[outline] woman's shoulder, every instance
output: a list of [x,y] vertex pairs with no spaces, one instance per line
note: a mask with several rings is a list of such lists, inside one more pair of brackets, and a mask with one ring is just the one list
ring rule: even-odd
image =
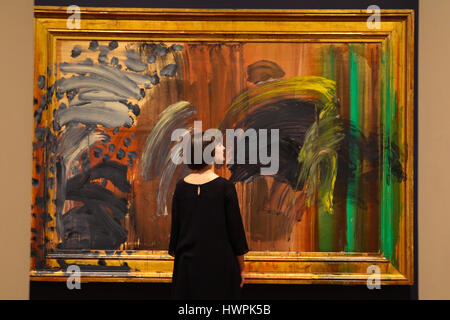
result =
[[234,183],[228,179],[223,177],[219,176],[219,178],[218,178],[223,184],[230,185],[234,185]]
[[229,194],[231,192],[235,189],[235,183],[230,180],[226,178],[220,177],[217,179],[219,183],[218,183],[222,188],[223,191],[225,191],[225,194]]

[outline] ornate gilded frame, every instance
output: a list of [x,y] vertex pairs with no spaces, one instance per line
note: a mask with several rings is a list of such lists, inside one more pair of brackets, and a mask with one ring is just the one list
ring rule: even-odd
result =
[[[403,284],[410,285],[414,283],[413,236],[414,113],[414,10],[382,10],[380,29],[369,29],[367,25],[368,13],[364,10],[301,10],[197,9],[149,9],[81,8],[81,30],[69,30],[65,22],[68,16],[66,7],[35,7],[35,83],[40,74],[47,74],[47,68],[55,63],[55,44],[57,40],[66,39],[78,40],[89,39],[107,40],[111,39],[132,40],[192,41],[205,40],[217,41],[318,42],[379,42],[385,48],[389,47],[394,58],[398,84],[398,101],[402,107],[403,126],[400,134],[406,145],[405,167],[406,179],[401,185],[403,204],[399,217],[398,268],[382,254],[354,253],[249,252],[245,257],[247,283],[336,284],[366,284],[370,276],[367,272],[368,266],[375,265],[381,269],[381,284]],[[74,254],[47,252],[45,243],[52,240],[53,234],[51,222],[46,224],[45,230],[39,230],[39,218],[41,213],[33,213],[33,239],[32,244],[42,249],[39,254],[32,256],[30,276],[33,281],[65,281],[68,275],[65,270],[48,270],[47,267],[59,268],[58,260],[68,264],[96,265],[100,258],[106,266],[118,267],[116,271],[101,270],[82,271],[82,281],[171,282],[173,258],[164,250],[125,252],[111,251],[81,252]],[[47,202],[47,214],[52,215],[51,199],[55,196],[51,194]],[[119,271],[124,264],[137,271]],[[41,92],[35,85],[34,96],[40,99]],[[40,177],[49,173],[45,165]],[[37,191],[33,190],[33,204],[36,200]],[[54,109],[50,103],[47,115]],[[46,121],[50,118],[44,114],[42,118]],[[54,75],[50,75],[49,81],[54,81]]]

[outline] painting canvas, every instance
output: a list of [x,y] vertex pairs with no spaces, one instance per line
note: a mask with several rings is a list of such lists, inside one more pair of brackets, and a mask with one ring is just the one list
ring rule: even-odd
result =
[[[406,84],[411,57],[403,57],[397,52],[406,45],[406,38],[379,40],[380,35],[366,30],[370,37],[363,41],[294,39],[208,39],[204,36],[181,37],[124,35],[112,29],[106,34],[67,30],[67,34],[55,34],[47,46],[39,45],[36,52],[36,84],[34,100],[32,274],[36,279],[63,277],[68,265],[77,264],[87,277],[147,281],[169,281],[171,257],[167,254],[171,217],[171,200],[176,182],[190,172],[186,166],[173,164],[171,157],[180,147],[170,136],[176,128],[192,129],[194,121],[202,121],[203,130],[216,127],[225,134],[225,129],[279,129],[279,170],[273,175],[260,175],[262,163],[220,165],[217,172],[235,183],[250,250],[245,262],[250,269],[249,280],[254,282],[308,280],[344,282],[350,280],[362,281],[369,276],[365,271],[369,265],[379,265],[388,280],[410,283],[411,231],[412,143],[410,132],[411,94]],[[37,10],[37,23],[61,23],[61,18],[38,17],[58,10],[44,8]],[[107,19],[93,9],[84,9],[96,15],[90,22]],[[182,19],[187,12],[178,12],[174,19]],[[141,10],[151,19],[155,12]],[[37,30],[36,39],[44,35]]]

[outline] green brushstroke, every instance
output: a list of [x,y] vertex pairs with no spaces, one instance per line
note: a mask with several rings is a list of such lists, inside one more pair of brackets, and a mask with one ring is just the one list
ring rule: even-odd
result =
[[389,42],[385,44],[382,55],[382,70],[385,70],[382,77],[382,83],[384,84],[382,87],[382,123],[384,124],[382,142],[383,153],[382,162],[382,174],[381,199],[381,227],[380,244],[381,250],[386,258],[391,259],[393,252],[393,232],[392,228],[393,216],[393,194],[391,169],[389,156],[391,145],[392,123],[391,121],[393,113],[395,113],[395,101],[392,94],[393,88],[392,59]]
[[[337,172],[337,152],[344,135],[341,121],[338,117],[336,109],[336,82],[325,77],[311,76],[297,76],[289,79],[259,84],[252,87],[251,95],[246,91],[233,100],[232,104],[228,109],[225,117],[217,128],[222,130],[229,127],[245,113],[261,104],[288,98],[303,98],[314,102],[317,107],[318,116],[316,120],[306,133],[304,143],[298,155],[299,173],[296,190],[303,184],[306,195],[306,205],[310,206],[317,201],[319,216],[320,236],[319,251],[333,251],[333,219],[330,215],[333,211],[333,195]],[[334,78],[334,53],[331,51],[327,61],[329,70],[333,72],[330,78]]]
[[[358,184],[359,174],[358,174],[360,165],[359,158],[360,160],[359,149],[354,145],[349,145],[349,161],[354,164],[353,173],[349,178],[347,190],[346,213],[347,230],[346,235],[347,243],[344,250],[348,252],[355,252],[355,233],[356,227],[357,207],[358,191]],[[349,79],[350,99],[350,121],[352,125],[358,128],[360,127],[359,96],[360,93],[358,73],[358,57],[355,51],[356,49],[354,45],[350,45],[349,48],[350,56],[349,54],[350,70]]]

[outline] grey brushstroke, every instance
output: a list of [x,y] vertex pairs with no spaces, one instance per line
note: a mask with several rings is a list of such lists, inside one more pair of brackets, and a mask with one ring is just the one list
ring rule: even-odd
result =
[[38,141],[44,142],[44,140],[48,135],[50,131],[51,130],[47,127],[36,127],[35,130],[35,136]]
[[150,64],[155,62],[156,60],[156,56],[152,54],[149,54],[147,58],[147,62],[150,63]]
[[95,50],[97,49],[99,45],[97,40],[92,40],[94,41],[91,41],[89,46],[89,50],[93,51],[97,51]]
[[140,109],[138,105],[136,104],[129,103],[128,105],[127,103],[128,108],[137,116],[139,116],[140,113]]
[[71,57],[74,58],[78,57],[82,52],[82,48],[78,45],[74,46],[74,47],[72,51]]
[[134,151],[132,151],[128,153],[128,158],[131,160],[135,160],[137,157],[137,153]]
[[[79,99],[78,95],[73,98],[73,99],[69,101],[69,105],[70,107],[84,105],[88,103],[88,101],[82,100]],[[84,93],[84,90],[83,91]]]
[[[140,91],[138,87],[137,93],[132,93],[126,89],[113,83],[106,80],[83,76],[73,77],[68,79],[64,79],[60,84],[60,89],[65,92],[69,92],[73,89],[77,89],[84,88],[92,90],[97,90],[108,91],[114,93],[124,99],[125,99],[131,96],[139,100],[141,99]],[[68,95],[68,99],[71,100],[69,94]]]
[[67,97],[69,101],[70,103],[74,98],[78,94],[79,90],[78,88],[73,88],[75,89],[71,89],[67,91],[66,92]]
[[117,48],[118,46],[118,42],[114,40],[110,42],[108,46],[111,51]]
[[109,47],[105,46],[100,46],[99,49],[100,51],[98,59],[99,63],[104,64],[108,64],[108,58],[107,56],[110,51]]
[[45,88],[45,84],[46,80],[45,76],[41,75],[38,78],[38,87],[39,89],[43,89]]
[[36,109],[34,113],[35,125],[36,126],[40,124],[42,116],[42,110],[43,109],[39,108],[37,109]]
[[170,47],[175,51],[182,51],[183,49],[183,45],[178,44],[174,44]]
[[117,57],[113,57],[111,60],[111,65],[115,66],[119,64],[119,59]]
[[105,134],[105,139],[102,140],[103,145],[104,144],[108,144],[110,141],[111,137],[107,134]]
[[120,102],[99,101],[95,101],[81,106],[71,106],[70,108],[62,110],[57,110],[55,113],[55,119],[61,127],[67,123],[72,121],[79,122],[86,124],[99,124],[109,128],[122,126],[132,127],[134,119],[128,114],[129,108]]
[[126,55],[127,58],[133,60],[139,61],[141,60],[141,56],[133,49],[129,49],[131,50],[127,50]]
[[[137,83],[128,77],[127,72],[124,72],[112,67],[100,65],[93,66],[81,64],[76,64],[60,63],[60,70],[64,73],[76,73],[81,74],[90,73],[91,75],[95,75],[96,78],[86,77],[78,77],[65,79],[61,83],[61,90],[66,91],[75,88],[89,88],[110,91],[125,98],[131,96],[141,101],[140,89],[137,85]],[[102,81],[98,81],[98,78],[105,81],[110,84],[104,85]],[[98,84],[91,88],[92,83],[90,82],[100,83],[100,87]]]
[[98,158],[102,156],[103,152],[104,151],[100,148],[96,147],[94,150],[94,157]]
[[[58,172],[57,176],[56,219],[56,227],[61,238],[64,234],[64,228],[62,224],[62,214],[68,190],[66,187],[71,175],[78,175],[83,176],[78,165],[78,160],[82,157],[82,170],[89,172],[90,160],[85,153],[99,141],[109,144],[111,137],[96,131],[98,124],[115,129],[112,134],[116,134],[122,125],[131,127],[133,120],[130,110],[137,116],[140,112],[139,106],[127,101],[131,98],[139,101],[146,97],[145,91],[137,86],[144,86],[148,88],[159,83],[159,78],[155,71],[153,76],[134,73],[146,70],[147,65],[140,55],[133,50],[128,51],[126,65],[129,69],[122,71],[117,57],[111,58],[111,65],[107,65],[109,52],[119,47],[116,41],[111,41],[108,46],[99,46],[98,41],[92,41],[89,46],[89,50],[98,52],[100,63],[95,65],[92,59],[87,58],[82,62],[75,64],[63,63],[59,65],[60,71],[66,74],[75,74],[71,78],[58,80],[50,90],[50,95],[42,100],[44,110],[46,102],[54,90],[59,101],[66,94],[69,99],[68,107],[63,104],[54,114],[54,127],[59,128],[66,126],[58,134],[59,139],[56,148],[57,161],[55,167]],[[164,167],[160,172],[166,181],[160,181],[161,190],[158,194],[158,202],[160,207],[167,214],[165,203],[170,184],[174,176],[176,167],[170,162],[170,155],[167,149],[166,158],[159,163]],[[97,147],[94,151],[94,157],[103,158],[103,163],[108,162],[111,157],[125,158],[127,154],[124,150],[112,147],[118,151],[110,156]],[[138,156],[134,150],[128,153],[128,166],[132,167]],[[129,139],[122,142],[126,146],[132,143]],[[169,75],[173,70],[174,66],[166,69]],[[40,119],[41,114],[36,114],[36,120]],[[169,161],[169,166],[163,165]],[[183,126],[189,124],[181,122]],[[37,134],[42,135],[43,131]]]
[[70,167],[72,163],[78,159],[84,151],[88,150],[90,146],[94,145],[96,142],[108,139],[106,134],[95,131],[95,127],[91,126],[84,126],[80,124],[71,123],[67,125],[65,130],[61,134],[58,138],[58,144],[56,154],[62,158],[64,162],[65,167]]
[[[183,147],[181,143],[175,145],[166,156],[164,160],[164,166],[159,180],[159,184],[157,198],[157,211],[156,215],[168,216],[167,203],[167,199],[170,185],[173,180],[175,172],[177,165],[174,164],[172,160],[172,156],[177,155],[181,158]],[[193,132],[193,128],[189,127],[184,135],[189,135]]]
[[107,46],[99,46],[99,50],[101,54],[106,55],[110,52],[110,48]]
[[79,101],[89,101],[93,100],[104,101],[117,101],[122,99],[123,98],[119,96],[114,93],[108,91],[96,90],[89,90],[87,91],[80,91],[79,95],[78,96]]
[[154,49],[154,53],[160,56],[163,56],[167,54],[167,48],[161,45],[159,45]]
[[147,66],[147,65],[139,61],[131,60],[129,59],[124,62],[127,68],[133,71],[138,72],[142,72],[146,70]]
[[118,148],[116,155],[117,159],[121,160],[122,159],[124,158],[126,154],[124,150],[120,148],[119,150]]
[[136,53],[134,49],[133,49],[126,51],[127,60],[124,62],[128,69],[129,69],[136,72],[143,72],[147,68],[147,64],[143,62],[142,63],[141,56],[137,53]]
[[[64,231],[62,220],[62,212],[64,207],[66,191],[66,183],[70,176],[69,172],[74,172],[76,168],[74,162],[79,159],[82,153],[87,150],[93,145],[99,141],[107,139],[107,135],[96,131],[94,126],[84,126],[78,123],[71,123],[67,125],[65,130],[60,134],[58,138],[57,148],[55,153],[61,161],[57,162],[57,166],[58,170],[57,179],[56,211],[55,215],[56,219],[56,227],[58,235],[62,235]],[[70,167],[70,171],[66,169]]]
[[108,64],[108,59],[107,55],[101,54],[99,54],[98,61],[99,63],[104,65]]
[[169,106],[161,113],[160,118],[154,126],[147,138],[141,157],[141,173],[145,180],[154,179],[159,178],[159,185],[157,197],[157,211],[156,215],[167,215],[167,208],[166,201],[170,185],[177,165],[172,162],[171,155],[174,152],[178,152],[177,148],[180,144],[175,144],[173,152],[171,149],[171,143],[167,143],[171,140],[172,133],[175,129],[188,127],[192,120],[192,116],[196,113],[196,109],[188,101],[180,101]]
[[166,76],[171,77],[175,75],[177,70],[177,65],[175,64],[170,64],[166,66],[160,71],[160,75],[162,76]]
[[154,84],[154,77],[151,77],[151,76],[134,73],[128,72],[124,72],[125,76],[138,85],[147,85]]
[[87,57],[84,61],[79,63],[81,65],[87,65],[92,66],[94,65],[94,61],[93,63],[92,59],[88,58]]

